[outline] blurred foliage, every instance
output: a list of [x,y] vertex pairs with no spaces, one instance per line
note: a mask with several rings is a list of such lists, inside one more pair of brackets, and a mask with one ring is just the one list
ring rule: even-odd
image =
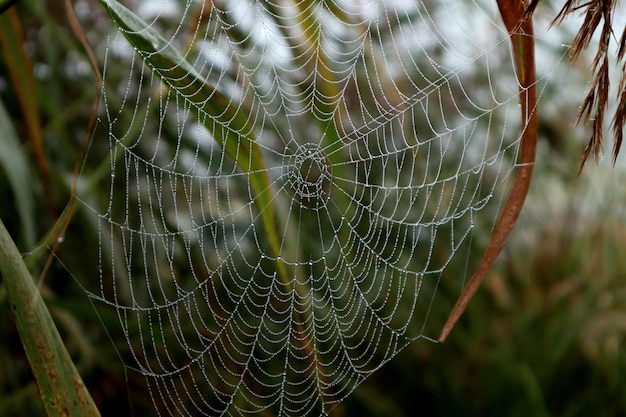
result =
[[[441,345],[420,341],[412,344],[357,388],[351,396],[334,410],[337,416],[461,415],[466,416],[552,416],[625,415],[626,411],[626,260],[620,253],[626,242],[626,212],[622,209],[626,193],[624,174],[601,167],[574,178],[579,150],[563,123],[573,119],[576,109],[564,117],[563,110],[546,109],[542,123],[543,147],[529,200],[518,225],[497,266],[446,343]],[[33,236],[43,241],[69,197],[74,165],[78,158],[95,97],[99,94],[89,62],[67,23],[64,10],[57,2],[24,0],[17,6],[24,48],[31,64],[48,178],[45,174],[29,129],[33,121],[18,104],[25,90],[12,80],[5,53],[0,55],[0,97],[19,142],[20,158],[28,162],[29,187],[15,185],[5,163],[0,168],[0,215],[22,250],[35,278],[40,274],[49,254],[46,245],[33,243]],[[152,397],[142,376],[122,364],[130,353],[116,315],[94,309],[78,283],[88,281],[98,260],[83,256],[85,245],[97,244],[97,227],[77,210],[60,249],[64,264],[55,262],[43,281],[42,291],[69,350],[103,416],[123,414],[154,415]],[[13,320],[1,320],[0,331],[5,341],[0,346],[0,416],[36,416],[44,414]],[[110,26],[105,13],[90,2],[78,1],[74,5],[94,47],[102,48],[101,41]],[[458,289],[444,289],[433,315],[443,320],[451,309]],[[0,317],[11,317],[5,291],[0,281]],[[559,88],[546,90],[542,102],[559,93]],[[35,200],[36,210],[24,209],[24,201]],[[97,187],[98,177],[79,185]],[[107,144],[95,142],[93,146],[105,149]],[[2,146],[9,146],[9,140],[2,136]],[[125,77],[128,70],[120,69],[119,77]],[[445,274],[466,274],[452,269]]]
[[[626,242],[626,224],[621,203],[626,195],[625,175],[605,166],[597,169],[587,178],[573,178],[576,158],[573,152],[570,174],[553,174],[544,165],[536,177],[529,201],[499,263],[473,301],[449,340],[444,345],[413,344],[379,373],[375,374],[345,405],[347,415],[414,415],[411,410],[420,410],[420,415],[471,416],[620,416],[626,412],[626,287],[626,260],[620,253]],[[377,413],[373,403],[380,396],[385,396],[387,407]],[[612,189],[612,195],[603,202],[600,197]]]

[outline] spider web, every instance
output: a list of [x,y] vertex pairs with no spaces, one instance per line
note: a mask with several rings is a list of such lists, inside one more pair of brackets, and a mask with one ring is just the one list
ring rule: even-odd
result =
[[[169,415],[326,415],[358,385],[413,340],[435,338],[444,322],[432,312],[443,275],[455,296],[463,288],[471,248],[484,247],[488,238],[474,230],[490,232],[516,161],[520,135],[518,91],[508,39],[492,2],[327,0],[323,1],[165,1],[128,6],[147,22],[145,32],[157,31],[195,70],[185,74],[214,87],[235,111],[231,116],[198,112],[191,99],[176,91],[174,77],[161,79],[141,61],[154,53],[129,46],[121,30],[112,31],[104,55],[103,110],[83,168],[82,178],[99,178],[105,193],[80,192],[79,199],[99,228],[98,278],[81,283],[99,308],[114,310],[130,349],[126,365],[145,376],[158,409]],[[263,170],[236,158],[252,146],[259,146]],[[268,180],[263,199],[250,182],[261,175]],[[243,114],[254,140],[243,136],[235,120]],[[220,132],[227,137],[233,153],[215,136]],[[268,229],[266,214],[271,211],[273,222]]]

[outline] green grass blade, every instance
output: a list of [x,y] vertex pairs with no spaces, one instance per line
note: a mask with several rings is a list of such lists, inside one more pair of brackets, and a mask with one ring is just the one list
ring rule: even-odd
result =
[[[274,256],[280,260],[280,239],[277,235],[270,182],[260,149],[256,141],[248,116],[242,108],[233,103],[228,97],[206,81],[184,57],[166,40],[140,18],[115,0],[99,0],[102,5],[130,43],[141,55],[145,63],[159,76],[161,80],[192,108],[199,122],[203,124],[224,150],[248,176],[251,189],[254,193],[266,236]],[[285,285],[290,286],[284,263],[277,262],[278,275]]]
[[50,170],[44,147],[44,137],[41,124],[40,105],[36,91],[36,85],[32,69],[32,65],[24,49],[23,29],[16,11],[13,9],[0,16],[0,49],[17,101],[26,130],[24,137],[32,148],[33,155],[38,168],[44,193],[46,207],[51,215],[53,215],[53,195]]
[[0,272],[7,291],[8,300],[28,359],[37,382],[42,400],[48,416],[101,416],[75,367],[66,349],[49,312],[18,250],[3,223],[0,220]]
[[3,171],[10,186],[14,194],[16,209],[19,215],[21,235],[20,243],[25,245],[25,247],[32,248],[35,242],[35,224],[34,220],[35,198],[33,191],[33,185],[35,182],[32,177],[30,169],[22,147],[4,104],[0,100],[0,146],[0,171]]

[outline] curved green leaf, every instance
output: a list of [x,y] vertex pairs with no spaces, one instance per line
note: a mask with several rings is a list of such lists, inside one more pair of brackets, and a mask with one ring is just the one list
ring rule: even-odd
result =
[[[259,146],[256,142],[248,116],[241,107],[236,105],[223,93],[207,82],[183,56],[166,40],[139,17],[115,0],[99,0],[112,19],[121,30],[131,45],[135,47],[144,61],[161,79],[171,89],[193,109],[198,121],[204,125],[224,150],[248,176],[251,189],[255,195],[266,235],[274,255],[279,259],[280,249],[280,241],[277,234],[269,179]],[[277,262],[278,274],[285,285],[290,286],[284,264]]]

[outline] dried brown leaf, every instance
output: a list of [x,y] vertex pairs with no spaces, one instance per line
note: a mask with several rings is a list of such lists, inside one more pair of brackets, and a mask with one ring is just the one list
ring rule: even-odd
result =
[[528,192],[534,166],[538,133],[538,124],[535,61],[532,16],[527,13],[530,6],[524,2],[517,0],[497,0],[499,11],[505,25],[509,33],[510,40],[514,50],[514,57],[520,89],[519,93],[521,114],[521,121],[524,128],[522,134],[519,161],[519,167],[510,193],[505,203],[488,247],[476,270],[457,301],[442,330],[438,340],[443,343],[465,310],[468,304],[475,294],[504,246],[519,216]]
[[[589,48],[596,32],[600,28],[600,35],[595,56],[591,67],[595,75],[591,87],[584,100],[576,121],[592,122],[592,133],[588,144],[581,155],[579,173],[581,172],[588,157],[591,153],[597,161],[603,149],[603,127],[610,94],[609,53],[610,42],[613,34],[612,19],[618,0],[594,0],[583,2],[579,0],[568,0],[551,24],[560,24],[571,14],[579,11],[584,14],[584,20],[570,48],[572,60],[578,59],[581,53]],[[624,90],[626,81],[622,78],[617,96],[621,99],[613,119],[613,131],[615,138],[615,143],[613,149],[613,160],[615,161],[621,147],[622,137],[622,130],[626,122],[626,94]],[[619,41],[617,59],[622,61],[626,55],[626,28]]]
[[620,39],[618,52],[617,57],[618,60],[623,60],[624,56],[626,52],[626,26],[623,31]]
[[618,155],[620,151],[623,138],[623,131],[626,124],[626,68],[623,68],[622,77],[619,86],[619,99],[612,125],[613,131],[615,137],[613,151],[613,164],[615,164]]

